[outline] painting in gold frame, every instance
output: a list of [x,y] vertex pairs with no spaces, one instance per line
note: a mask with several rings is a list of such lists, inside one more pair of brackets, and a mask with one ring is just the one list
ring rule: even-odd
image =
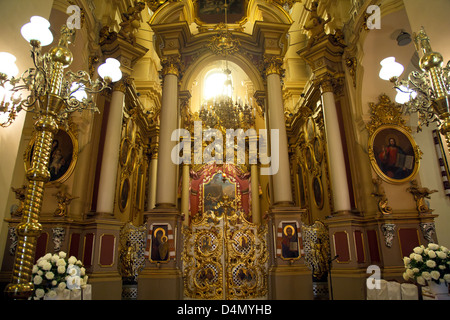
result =
[[[65,182],[70,176],[75,168],[78,157],[78,141],[71,130],[66,131],[59,128],[53,139],[48,167],[50,174],[50,180],[46,183],[50,186]],[[25,152],[24,159],[25,157],[25,170],[27,171],[31,166],[32,158],[34,149],[35,137],[33,137],[30,142]]]
[[405,128],[394,125],[382,125],[376,129],[370,137],[368,145],[371,164],[376,173],[386,182],[394,184],[399,184],[407,182],[414,178],[418,171],[420,162],[420,153],[419,149],[411,135]]
[[120,211],[123,212],[126,210],[129,204],[130,195],[131,191],[131,186],[129,178],[127,177],[121,181],[119,192],[119,200],[118,202]]

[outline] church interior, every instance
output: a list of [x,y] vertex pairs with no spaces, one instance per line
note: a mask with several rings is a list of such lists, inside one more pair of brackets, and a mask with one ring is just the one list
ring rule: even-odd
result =
[[[1,102],[0,107],[0,280],[3,298],[30,299],[37,296],[36,270],[47,265],[38,259],[50,253],[56,262],[73,256],[84,279],[85,298],[95,300],[363,300],[374,298],[367,278],[414,286],[418,299],[424,299],[423,287],[405,276],[406,259],[417,247],[438,244],[444,252],[450,244],[450,186],[449,182],[450,104],[450,43],[444,30],[450,30],[449,0],[216,0],[21,0],[1,2],[0,73]],[[27,38],[24,29],[35,15],[47,19],[45,32],[35,27]],[[5,70],[13,65],[17,70],[12,76]],[[450,275],[450,263],[441,269]],[[107,64],[115,72],[104,73]],[[70,289],[66,276],[63,286]],[[44,39],[49,30],[52,38]]]

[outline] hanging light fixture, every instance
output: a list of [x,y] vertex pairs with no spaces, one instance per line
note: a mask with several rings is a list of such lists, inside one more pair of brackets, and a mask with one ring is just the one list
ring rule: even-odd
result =
[[209,46],[215,53],[224,55],[225,59],[225,67],[222,71],[225,77],[222,87],[222,93],[215,97],[204,102],[199,113],[199,117],[206,127],[213,128],[218,127],[223,130],[230,129],[236,129],[240,128],[247,129],[254,125],[255,113],[251,106],[246,103],[242,104],[240,100],[233,102],[233,85],[231,71],[228,65],[228,55],[237,51],[240,44],[238,40],[233,38],[228,29],[228,5],[226,0],[224,6],[225,12],[225,31],[221,31],[217,36],[214,36],[210,42]]

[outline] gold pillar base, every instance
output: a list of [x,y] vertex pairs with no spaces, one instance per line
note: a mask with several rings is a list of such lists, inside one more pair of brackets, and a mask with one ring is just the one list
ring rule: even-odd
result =
[[34,289],[34,285],[30,282],[28,283],[24,283],[14,284],[14,283],[7,285],[4,292],[6,296],[8,299],[21,300],[26,300],[33,295]]

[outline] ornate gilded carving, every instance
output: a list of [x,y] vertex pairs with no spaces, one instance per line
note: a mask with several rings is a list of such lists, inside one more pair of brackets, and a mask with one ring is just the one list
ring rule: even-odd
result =
[[134,45],[136,42],[136,38],[135,34],[138,30],[140,26],[140,22],[142,19],[141,11],[145,8],[145,2],[135,2],[135,6],[129,6],[126,13],[122,13],[122,21],[120,25],[119,35],[123,36],[126,40]]
[[263,65],[263,72],[265,76],[267,76],[271,74],[277,74],[281,76],[282,77],[284,76],[285,70],[282,66],[283,66],[283,58],[280,56],[264,55]]
[[161,77],[163,78],[167,75],[171,74],[177,76],[177,77],[181,77],[184,69],[184,66],[180,55],[170,55],[172,56],[167,56],[162,58],[160,62],[162,67],[161,71],[160,72]]
[[67,210],[68,212],[67,206],[70,205],[71,201],[78,198],[79,197],[74,197],[69,193],[67,191],[67,186],[63,185],[61,185],[57,193],[52,195],[56,197],[58,204],[57,208],[54,213],[54,216],[61,217],[67,216]]
[[388,204],[388,200],[383,186],[382,185],[382,179],[379,177],[372,179],[372,183],[374,184],[375,190],[372,194],[373,197],[377,197],[378,199],[378,207],[379,211],[383,214],[390,214],[392,213],[392,209]]
[[262,297],[267,294],[267,266],[268,254],[266,240],[267,229],[263,226],[259,227],[250,223],[242,216],[240,212],[236,212],[233,205],[227,202],[222,205],[226,209],[224,214],[217,216],[214,211],[209,211],[203,216],[202,220],[192,223],[191,227],[183,229],[184,240],[183,263],[183,272],[185,287],[185,296],[190,298],[207,299],[245,299]]
[[135,281],[138,275],[144,266],[145,264],[145,255],[146,235],[147,229],[146,225],[136,227],[130,221],[121,229],[120,236],[120,240],[119,259],[120,263],[119,267],[119,271],[122,277],[129,278]]
[[406,130],[406,131],[411,132],[411,129],[407,126],[405,121],[402,116],[402,111],[400,105],[395,103],[391,102],[390,98],[385,94],[381,94],[378,99],[378,103],[369,103],[370,111],[370,120],[366,127],[370,136],[382,125],[390,124],[399,126]]
[[212,37],[207,45],[207,46],[214,54],[219,55],[231,55],[239,51],[241,46],[241,42],[230,33],[223,30],[218,32],[218,34]]
[[437,192],[439,191],[437,190],[431,190],[428,188],[424,187],[420,187],[417,181],[415,179],[410,182],[411,186],[406,189],[409,192],[414,196],[414,200],[416,201],[416,207],[419,213],[430,213],[434,210],[429,208],[427,203],[425,199],[430,199],[430,194]]
[[52,228],[52,238],[54,246],[54,250],[55,252],[59,252],[64,241],[65,237],[66,231],[64,228],[60,227],[54,227],[56,228]]
[[357,65],[357,61],[356,57],[350,57],[345,59],[345,63],[348,69],[348,71],[352,79],[353,85],[356,89],[356,75]]
[[10,255],[14,256],[15,254],[18,241],[18,236],[17,231],[15,227],[10,227],[8,228],[9,232],[9,239],[11,242],[10,246],[9,247],[9,251]]
[[11,213],[12,216],[21,216],[23,211],[25,198],[26,198],[26,185],[23,185],[19,188],[17,188],[11,187],[11,189],[15,194],[16,200],[17,198],[20,202],[19,206],[13,211]]
[[326,37],[325,30],[325,25],[332,20],[328,17],[326,20],[319,16],[317,10],[319,5],[318,1],[313,1],[309,10],[304,4],[304,9],[312,14],[307,22],[303,27],[305,30],[310,31],[310,37],[306,46],[307,49],[309,49],[322,38]]
[[331,92],[339,96],[342,92],[343,87],[344,83],[345,75],[341,73],[338,73],[332,74],[328,72],[316,80],[322,91],[323,92]]
[[302,225],[302,233],[306,264],[312,272],[314,277],[317,279],[323,279],[327,275],[329,270],[330,250],[330,245],[328,229],[326,227],[321,221],[317,221],[311,226]]

